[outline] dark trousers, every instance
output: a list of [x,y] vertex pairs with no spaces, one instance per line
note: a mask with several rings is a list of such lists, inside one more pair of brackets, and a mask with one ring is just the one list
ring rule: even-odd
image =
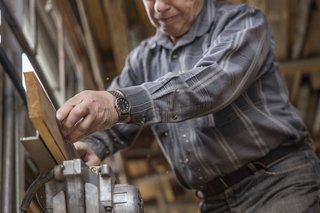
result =
[[304,212],[309,213],[316,213],[320,212],[320,161],[314,151],[311,149],[302,150],[292,153],[277,163],[269,165],[265,165],[267,169],[262,169],[258,171],[229,188],[222,193],[217,195],[205,197],[201,204],[201,213],[225,213],[229,212],[236,213],[300,213]]

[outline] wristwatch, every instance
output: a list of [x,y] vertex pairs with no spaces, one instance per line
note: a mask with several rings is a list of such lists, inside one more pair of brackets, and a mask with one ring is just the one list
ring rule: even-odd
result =
[[130,104],[123,94],[116,90],[107,91],[115,97],[114,101],[114,107],[116,110],[118,114],[118,123],[126,122],[130,116],[131,105]]

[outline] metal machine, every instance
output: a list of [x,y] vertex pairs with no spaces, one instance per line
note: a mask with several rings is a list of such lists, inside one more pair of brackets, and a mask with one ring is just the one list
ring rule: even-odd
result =
[[79,159],[65,161],[60,165],[55,166],[54,169],[49,172],[39,176],[30,187],[27,192],[21,206],[21,212],[27,212],[28,207],[34,195],[39,188],[45,184],[46,204],[46,212],[61,213],[100,213],[104,212],[111,213],[143,213],[143,205],[139,191],[135,186],[124,184],[118,184],[116,178],[111,169],[111,167],[106,164],[100,166],[88,167]]
[[45,185],[45,192],[46,206],[43,210],[46,212],[63,213],[100,213],[104,212],[111,213],[139,213],[143,212],[143,207],[139,192],[136,187],[129,185],[119,184],[114,174],[109,166],[105,164],[100,166],[92,167],[88,167],[79,159],[76,151],[73,145],[65,142],[60,131],[60,126],[56,119],[56,110],[34,71],[24,72],[25,83],[27,90],[28,109],[29,117],[37,131],[37,135],[33,137],[20,138],[22,143],[41,172],[37,179],[31,184],[25,195],[20,208],[22,212],[27,212],[29,205],[39,189]]

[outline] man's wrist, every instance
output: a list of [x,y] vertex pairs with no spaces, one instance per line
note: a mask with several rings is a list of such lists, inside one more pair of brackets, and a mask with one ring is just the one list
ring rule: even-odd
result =
[[87,137],[79,141],[87,144],[89,148],[93,151],[100,160],[102,160],[111,154],[109,150],[102,141],[99,140],[94,138]]
[[118,115],[118,122],[116,123],[126,123],[130,121],[130,116],[131,106],[130,104],[122,92],[118,90],[110,90],[112,91],[108,91],[114,98],[114,107]]

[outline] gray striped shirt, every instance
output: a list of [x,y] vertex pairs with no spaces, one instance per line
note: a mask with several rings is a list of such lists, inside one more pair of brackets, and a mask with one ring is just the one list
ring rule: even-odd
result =
[[261,158],[280,144],[286,145],[300,141],[308,135],[303,123],[296,110],[289,102],[287,91],[278,69],[274,54],[274,43],[270,28],[261,12],[245,5],[234,5],[206,0],[204,7],[190,31],[174,45],[167,36],[158,31],[156,35],[144,41],[129,54],[123,72],[113,82],[110,89],[119,88],[125,94],[132,106],[131,118],[133,123],[115,125],[112,129],[96,133],[87,138],[98,155],[102,157],[128,146],[141,128],[145,125],[150,125],[164,153],[181,182],[191,188],[199,189],[209,180],[217,176],[232,172],[248,162]]

